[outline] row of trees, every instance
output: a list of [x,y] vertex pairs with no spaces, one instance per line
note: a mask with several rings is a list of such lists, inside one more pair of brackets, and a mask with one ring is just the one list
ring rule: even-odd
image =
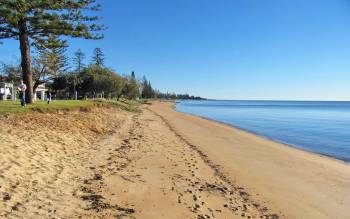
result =
[[[141,92],[144,90],[142,86],[137,80],[134,71],[128,76],[122,76],[111,69],[104,66],[105,56],[100,48],[96,48],[90,64],[86,65],[85,60],[86,56],[80,49],[74,53],[74,57],[70,60],[66,54],[66,45],[61,45],[58,47],[36,47],[34,56],[31,63],[32,67],[34,90],[41,84],[45,84],[49,88],[51,92],[62,98],[70,98],[74,99],[88,97],[98,97],[118,98],[122,97],[133,99],[140,97]],[[10,64],[2,63],[1,74],[4,80],[10,82],[18,82],[22,77],[22,66],[19,64]],[[52,44],[56,43],[57,39],[50,39]]]
[[103,39],[101,32],[105,27],[97,22],[99,18],[88,11],[96,11],[100,10],[100,5],[94,0],[0,0],[0,40],[10,38],[19,40],[21,59],[19,64],[2,64],[2,76],[3,80],[18,82],[22,78],[27,86],[26,97],[28,103],[33,103],[33,92],[42,84],[47,84],[56,95],[67,98],[90,97],[97,96],[115,98],[125,97],[131,99],[140,97],[145,98],[163,97],[172,98],[195,98],[188,95],[163,94],[152,88],[150,81],[144,77],[141,81],[137,80],[134,72],[127,76],[118,74],[110,68],[105,67],[105,57],[101,49],[96,48],[91,63],[86,67],[85,62],[85,54],[79,49],[74,55],[72,67],[66,55],[68,44],[61,36],[68,37],[91,39]]
[[[52,49],[52,47],[63,48],[66,42],[58,38],[62,36],[89,39],[100,39],[104,37],[99,32],[104,29],[103,25],[97,23],[98,17],[86,12],[93,11],[99,11],[100,5],[94,0],[29,0],[0,0],[0,39],[12,38],[19,41],[21,58],[21,63],[22,77],[27,87],[26,96],[26,100],[29,104],[33,102],[33,94],[34,90],[32,61],[31,56],[31,46],[41,47],[45,49]],[[52,45],[52,39],[56,42]]]
[[[73,99],[94,98],[98,97],[105,98],[126,98],[130,99],[143,98],[190,99],[201,99],[197,97],[186,95],[179,95],[167,93],[162,93],[152,87],[151,82],[145,76],[140,80],[136,79],[135,71],[128,75],[122,75],[105,66],[105,55],[101,49],[97,48],[93,51],[93,55],[89,64],[86,64],[86,54],[80,49],[74,53],[74,57],[69,59],[66,54],[66,46],[59,45],[59,47],[53,46],[48,48],[44,47],[36,47],[32,61],[34,90],[41,84],[46,84],[46,86],[56,98]],[[18,83],[22,75],[21,65],[19,63],[11,64],[2,63],[2,67],[0,73],[4,81]],[[56,43],[57,39],[50,39],[51,45]]]

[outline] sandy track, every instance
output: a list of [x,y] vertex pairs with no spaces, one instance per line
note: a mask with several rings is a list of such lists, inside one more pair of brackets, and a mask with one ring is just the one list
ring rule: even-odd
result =
[[279,218],[277,214],[272,214],[267,208],[250,200],[249,196],[242,188],[234,186],[225,181],[222,175],[218,174],[218,170],[207,162],[200,153],[182,139],[158,116],[148,110],[144,110],[142,114],[134,116],[131,128],[125,137],[121,139],[117,136],[101,144],[111,145],[119,139],[121,143],[118,148],[111,150],[105,163],[95,170],[100,179],[86,187],[97,199],[90,201],[92,206],[99,206],[100,214],[105,218],[111,217],[150,218]]
[[81,112],[62,114],[33,114],[26,119],[13,117],[1,120],[6,126],[0,132],[1,151],[0,158],[0,196],[0,217],[9,218],[200,218],[276,218],[280,216],[264,206],[252,200],[247,192],[240,186],[229,183],[212,162],[193,145],[189,144],[170,128],[163,119],[146,108],[142,113],[129,113],[114,109],[96,109],[92,112]]

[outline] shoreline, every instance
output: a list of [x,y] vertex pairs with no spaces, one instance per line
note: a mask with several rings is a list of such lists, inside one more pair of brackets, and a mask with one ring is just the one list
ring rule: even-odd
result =
[[350,193],[350,166],[347,162],[337,159],[307,151],[271,140],[244,130],[219,122],[198,116],[176,111],[173,102],[155,102],[149,107],[167,120],[167,121],[179,135],[191,144],[196,146],[204,155],[220,168],[225,177],[235,184],[242,185],[254,199],[266,204],[276,211],[281,212],[283,217],[290,218],[345,218],[350,217],[350,211],[346,210],[350,200],[346,195]]
[[151,219],[172,218],[257,218],[274,219],[283,217],[281,213],[265,203],[255,201],[247,190],[235,183],[230,183],[215,162],[179,135],[160,117],[143,105],[139,111],[131,112],[115,108],[103,107],[81,112],[77,111],[45,113],[32,113],[25,116],[17,116],[0,118],[4,125],[0,132],[1,147],[5,150],[0,155],[1,164],[0,169],[0,195],[3,201],[0,205],[0,217],[19,218],[139,218]]
[[283,145],[221,123],[175,111],[172,103],[155,101],[150,104],[141,105],[138,112],[131,112],[115,108],[98,107],[86,112],[48,113],[34,113],[24,116],[0,118],[4,125],[0,132],[1,147],[5,149],[0,155],[3,164],[0,168],[0,191],[3,201],[0,205],[0,217],[25,218],[62,218],[78,217],[87,218],[111,218],[118,217],[151,219],[170,218],[263,218],[267,219],[288,218],[350,218],[348,207],[350,203],[350,166],[340,162]]
[[269,141],[279,144],[283,145],[282,146],[294,149],[314,155],[326,158],[343,163],[349,165],[350,165],[350,159],[348,158],[342,158],[334,156],[316,152],[309,150],[306,149],[301,146],[291,144],[284,142],[262,135],[250,130],[246,129],[224,122],[209,118],[191,113],[185,112],[180,111],[176,110],[176,103],[172,103],[174,104],[173,109],[176,112],[185,114],[197,117],[206,120],[224,125],[234,129],[236,129],[246,133],[251,134]]

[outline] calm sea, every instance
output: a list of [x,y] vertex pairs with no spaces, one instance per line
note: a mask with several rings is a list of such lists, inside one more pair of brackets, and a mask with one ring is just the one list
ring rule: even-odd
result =
[[337,158],[345,161],[350,162],[350,102],[308,101],[229,101],[207,100],[205,101],[181,101],[175,105],[178,111],[197,115],[231,125],[254,133],[282,143],[309,151]]

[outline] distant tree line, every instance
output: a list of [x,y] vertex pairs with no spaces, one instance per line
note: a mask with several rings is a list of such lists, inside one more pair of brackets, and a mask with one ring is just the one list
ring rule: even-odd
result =
[[167,93],[158,93],[157,96],[157,98],[164,99],[170,99],[187,100],[203,100],[206,99],[198,96],[195,96],[187,94],[183,94]]
[[140,81],[141,93],[141,97],[145,99],[153,98],[162,99],[181,99],[185,100],[187,99],[198,100],[205,99],[198,96],[191,96],[188,94],[182,94],[168,93],[163,93],[153,88],[150,81],[144,76],[141,82]]
[[69,98],[73,99],[93,97],[114,98],[126,98],[130,99],[143,98],[196,99],[197,97],[187,95],[165,94],[153,89],[150,81],[144,77],[141,81],[137,80],[134,71],[129,75],[122,75],[105,66],[105,55],[99,47],[95,49],[90,63],[87,66],[85,62],[86,56],[81,50],[75,51],[72,65],[66,54],[68,45],[66,40],[62,40],[61,36],[88,39],[103,39],[101,31],[105,29],[103,25],[98,23],[99,18],[90,12],[100,11],[100,4],[95,0],[71,0],[67,1],[55,0],[38,0],[34,1],[24,0],[1,0],[0,9],[0,40],[9,38],[18,40],[20,51],[20,60],[15,64],[2,63],[0,80],[18,83],[22,79],[27,86],[25,98],[27,103],[32,103],[34,99],[34,93],[39,86],[45,84],[57,98]]
[[[117,98],[136,99],[140,98],[147,99],[153,98],[176,99],[201,99],[200,97],[196,97],[185,94],[163,93],[153,88],[150,81],[145,76],[140,80],[137,79],[134,71],[129,75],[122,75],[105,66],[105,55],[101,48],[94,49],[90,63],[86,65],[86,54],[80,49],[75,52],[73,57],[70,59],[66,56],[67,46],[64,42],[59,42],[58,38],[52,37],[48,39],[49,46],[36,46],[31,65],[33,70],[34,91],[40,84],[45,84],[53,96],[60,99],[74,99],[97,98]],[[0,74],[0,80],[18,83],[22,76],[22,69],[19,63],[14,64],[2,63]]]

